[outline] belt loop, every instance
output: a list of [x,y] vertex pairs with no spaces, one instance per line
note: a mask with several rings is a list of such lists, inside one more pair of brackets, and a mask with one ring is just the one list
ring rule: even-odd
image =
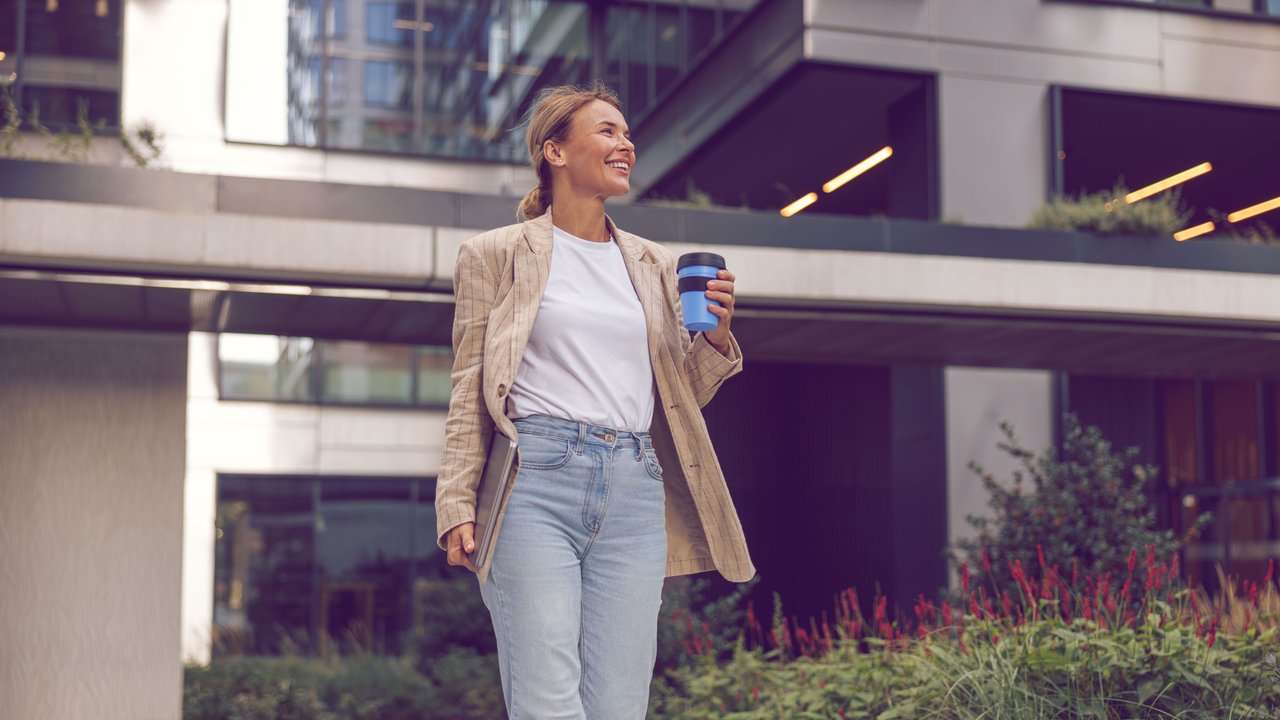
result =
[[587,425],[582,422],[578,422],[578,435],[575,450],[576,454],[581,455],[583,454]]

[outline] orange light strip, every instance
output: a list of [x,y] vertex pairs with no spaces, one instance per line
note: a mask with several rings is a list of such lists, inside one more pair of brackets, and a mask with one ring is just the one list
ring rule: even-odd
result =
[[830,193],[889,158],[893,152],[892,147],[887,146],[840,174],[823,185],[823,192]]
[[1275,209],[1280,208],[1280,196],[1258,204],[1235,212],[1228,215],[1228,221],[1234,223]]
[[1131,204],[1210,172],[1212,168],[1211,163],[1206,162],[1194,167],[1127,194],[1124,199],[1126,204]]
[[784,217],[790,217],[801,211],[816,202],[818,198],[817,192],[810,192],[792,203],[781,209],[780,214]]
[[1216,225],[1212,222],[1205,223],[1191,227],[1175,233],[1173,236],[1175,240],[1180,242],[1200,236],[1213,231]]

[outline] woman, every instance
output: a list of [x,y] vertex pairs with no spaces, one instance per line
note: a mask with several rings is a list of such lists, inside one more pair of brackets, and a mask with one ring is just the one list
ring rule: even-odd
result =
[[[626,194],[636,154],[615,93],[600,85],[589,88],[558,87],[544,93],[531,114],[527,142],[538,184],[519,205],[526,222],[482,234],[462,244],[454,271],[455,296],[453,385],[436,500],[439,542],[450,562],[475,571],[495,628],[504,697],[511,720],[644,718],[656,650],[656,627],[664,577],[716,569],[731,581],[746,581],[754,575],[739,523],[700,411],[723,381],[741,369],[741,353],[730,331],[734,305],[734,274],[723,270],[705,291],[720,327],[691,339],[682,325],[676,285],[676,257],[666,248],[618,229],[604,212],[605,199]],[[476,489],[493,431],[518,440],[517,474],[498,511],[494,544],[485,567],[472,565]]]

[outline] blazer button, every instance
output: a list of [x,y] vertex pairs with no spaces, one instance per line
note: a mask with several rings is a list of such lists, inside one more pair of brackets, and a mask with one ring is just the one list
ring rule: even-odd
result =
[[499,397],[505,397],[507,391],[507,387],[505,383],[500,383],[497,387],[497,392]]

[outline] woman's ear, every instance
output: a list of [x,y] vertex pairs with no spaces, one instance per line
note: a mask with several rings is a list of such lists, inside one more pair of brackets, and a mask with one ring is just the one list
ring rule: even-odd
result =
[[552,140],[546,140],[543,145],[543,154],[549,164],[558,167],[564,167],[566,160],[564,156],[563,149],[559,144]]

